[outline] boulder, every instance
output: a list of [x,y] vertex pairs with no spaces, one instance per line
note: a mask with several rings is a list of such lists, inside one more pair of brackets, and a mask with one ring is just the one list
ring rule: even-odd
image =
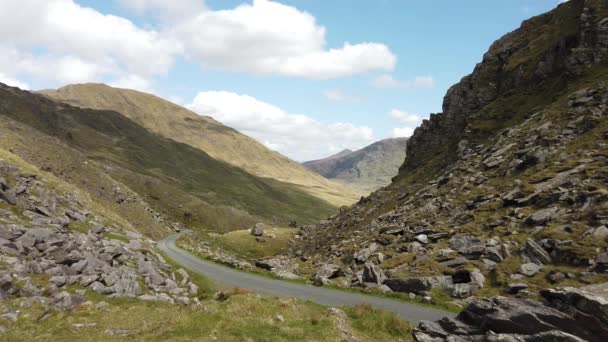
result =
[[86,301],[86,297],[80,295],[74,294],[69,293],[65,291],[53,295],[53,300],[52,304],[54,308],[63,311],[69,311],[75,308]]
[[390,278],[385,280],[384,284],[388,286],[392,291],[398,292],[418,294],[429,291],[434,288],[438,288],[451,289],[453,286],[453,281],[451,276],[435,276],[433,277],[421,277],[399,278]]
[[260,237],[264,235],[264,225],[261,223],[257,223],[251,230],[251,235],[253,235],[257,237]]
[[528,239],[524,248],[523,252],[526,257],[532,262],[540,264],[550,264],[552,260],[551,256],[538,244],[534,240]]
[[533,226],[544,225],[556,216],[557,212],[557,209],[553,208],[546,208],[548,209],[543,209],[536,212],[527,218],[526,221],[527,224]]
[[608,236],[608,228],[605,226],[601,226],[599,227],[594,229],[591,233],[591,235],[595,240],[600,241],[605,241]]
[[533,263],[527,263],[520,265],[518,272],[523,275],[524,275],[528,277],[532,277],[537,274],[541,271],[542,267],[537,264]]
[[508,285],[506,289],[506,292],[510,294],[516,294],[523,290],[527,290],[528,289],[528,285],[524,283],[513,283]]
[[484,240],[480,238],[466,235],[456,235],[449,240],[449,244],[450,248],[457,251],[467,259],[477,260],[483,255],[486,249],[486,244]]
[[378,247],[378,243],[371,243],[368,247],[361,250],[354,255],[355,260],[360,263],[365,263],[371,256],[373,254],[377,251]]
[[462,283],[460,284],[454,284],[452,291],[451,296],[455,298],[465,298],[470,297],[473,291],[473,287],[470,284],[466,283]]
[[329,279],[333,278],[338,276],[340,269],[340,267],[334,264],[323,264],[318,270],[311,278],[312,281],[315,286],[322,286],[326,285],[330,283]]
[[366,282],[371,282],[379,285],[383,284],[383,283],[386,278],[386,277],[382,269],[378,266],[370,263],[366,263],[363,270],[363,281]]
[[540,291],[547,304],[525,299],[499,297],[472,301],[456,318],[444,318],[435,322],[421,321],[412,334],[417,341],[561,341],[586,341],[597,342],[606,341],[608,333],[608,284],[600,284],[589,288],[575,289],[571,288],[559,289],[551,289]]
[[15,194],[12,191],[8,190],[4,191],[0,190],[0,200],[2,200],[10,205],[16,205],[17,203]]

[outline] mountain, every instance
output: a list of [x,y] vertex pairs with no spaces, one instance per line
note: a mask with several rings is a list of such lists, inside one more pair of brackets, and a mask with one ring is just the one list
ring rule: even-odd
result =
[[101,84],[80,84],[67,86],[54,90],[46,90],[41,93],[55,100],[67,103],[77,107],[104,110],[111,110],[122,114],[148,130],[167,138],[186,144],[203,151],[212,157],[243,169],[256,176],[276,179],[281,182],[294,184],[307,192],[336,206],[349,205],[358,199],[358,193],[342,186],[332,183],[280,154],[270,150],[255,140],[210,118],[200,115],[153,95],[127,89],[120,89]]
[[399,167],[405,158],[406,144],[407,138],[394,138],[379,141],[357,151],[345,150],[335,155],[319,160],[304,162],[304,166],[328,179],[345,184],[349,186],[359,188],[369,192],[390,184],[391,178],[397,175]]
[[48,171],[70,183],[82,188],[125,217],[134,225],[149,232],[151,236],[158,237],[167,234],[162,229],[164,222],[178,222],[194,229],[229,230],[242,229],[259,220],[286,224],[294,220],[304,222],[322,218],[336,211],[336,207],[301,190],[299,186],[253,175],[239,168],[213,158],[204,152],[191,146],[154,134],[121,114],[113,111],[87,109],[53,101],[44,96],[0,85],[0,130],[1,134],[0,147],[11,151],[31,164]]
[[[597,0],[571,0],[544,14],[524,21],[519,29],[507,34],[492,45],[471,74],[449,89],[444,99],[442,113],[434,114],[415,130],[407,145],[407,156],[393,182],[328,220],[299,229],[300,239],[292,243],[291,252],[316,283],[377,288],[414,295],[428,302],[449,303],[458,299],[499,295],[536,298],[542,288],[608,282],[608,2]],[[481,316],[492,313],[487,319],[509,317],[500,313],[518,308],[496,298],[477,305],[479,317],[463,315],[468,324],[480,321],[479,335],[489,331],[511,333],[506,326],[483,325]],[[429,335],[440,340],[466,327],[445,320],[439,324],[422,326],[432,330]]]

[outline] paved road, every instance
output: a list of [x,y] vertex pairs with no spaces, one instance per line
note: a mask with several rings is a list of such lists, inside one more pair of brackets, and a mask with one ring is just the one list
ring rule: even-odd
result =
[[179,234],[158,242],[157,247],[173,260],[183,266],[208,278],[230,286],[245,288],[261,293],[276,296],[295,297],[331,307],[350,306],[367,303],[373,306],[391,311],[397,314],[403,319],[412,322],[417,322],[423,320],[436,320],[446,316],[454,316],[453,313],[426,307],[388,299],[336,290],[289,282],[268,278],[207,262],[177,247],[175,243],[181,234]]

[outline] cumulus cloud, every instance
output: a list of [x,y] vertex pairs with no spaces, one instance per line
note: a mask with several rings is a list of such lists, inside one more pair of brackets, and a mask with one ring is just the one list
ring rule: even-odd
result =
[[151,13],[161,20],[157,25],[142,27],[123,17],[101,13],[95,9],[80,5],[73,0],[2,0],[0,4],[0,50],[12,50],[20,63],[0,63],[0,71],[7,75],[23,74],[32,79],[40,79],[60,85],[66,83],[97,81],[120,84],[134,84],[140,88],[148,88],[154,78],[167,74],[178,57],[189,58],[207,67],[258,74],[274,74],[315,79],[325,79],[343,77],[376,70],[391,71],[396,63],[396,58],[386,45],[374,42],[348,43],[335,47],[326,47],[326,29],[317,23],[313,16],[294,7],[268,0],[258,0],[226,10],[212,10],[206,7],[203,0],[114,0],[124,7],[141,14]]
[[24,90],[28,90],[29,89],[29,85],[16,79],[0,73],[0,82],[13,87],[17,87]]
[[114,87],[121,88],[132,89],[137,90],[143,92],[149,92],[147,93],[153,92],[152,89],[151,82],[147,79],[140,77],[136,75],[128,75],[123,77],[122,77],[111,82],[109,84]]
[[402,127],[400,128],[394,128],[392,131],[392,137],[396,138],[401,137],[410,137],[412,136],[415,129],[416,128],[406,127]]
[[19,1],[0,1],[0,51],[4,55],[0,60],[0,72],[27,75],[31,78],[49,81],[59,84],[116,79],[125,74],[133,74],[140,78],[147,78],[167,73],[180,50],[178,43],[156,31],[139,28],[129,20],[112,15],[104,15],[93,9],[81,6],[72,0],[19,0]]
[[187,55],[206,66],[260,74],[277,74],[315,79],[325,79],[349,76],[374,70],[391,71],[396,63],[396,57],[384,44],[369,42],[357,44],[344,43],[342,47],[327,49],[325,40],[326,28],[317,24],[313,16],[294,7],[267,0],[254,0],[252,4],[244,4],[230,10],[204,11],[194,17],[184,20],[172,30],[173,35],[182,43]]
[[333,101],[348,102],[361,102],[366,100],[365,96],[360,96],[347,93],[341,90],[328,90],[323,93],[325,97]]
[[413,125],[417,126],[418,125],[422,122],[422,117],[419,115],[415,113],[400,110],[396,109],[394,109],[389,112],[389,116],[396,121],[400,123]]
[[425,88],[430,88],[434,87],[435,83],[434,79],[430,76],[417,76],[412,80],[404,80],[404,81],[396,79],[393,76],[386,74],[379,76],[372,81],[372,85],[378,88],[400,88],[404,89]]
[[321,122],[304,115],[289,113],[278,107],[249,96],[223,91],[209,91],[198,93],[192,102],[187,107],[202,115],[207,115],[256,139],[268,147],[299,161],[310,160],[323,157],[331,153],[345,148],[358,149],[374,141],[373,131],[369,127],[337,122],[331,123]]
[[174,20],[184,16],[189,16],[193,13],[198,13],[206,8],[203,0],[124,0],[116,0],[120,5],[139,14],[145,14],[151,12],[165,20]]
[[389,112],[389,117],[396,122],[401,125],[405,125],[406,126],[394,128],[392,131],[392,137],[410,137],[413,133],[416,127],[420,125],[423,120],[423,118],[418,114],[406,111],[394,109]]

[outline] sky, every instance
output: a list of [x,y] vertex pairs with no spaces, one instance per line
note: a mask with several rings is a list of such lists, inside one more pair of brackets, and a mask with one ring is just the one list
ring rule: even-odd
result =
[[0,82],[31,90],[57,88],[68,84],[95,82],[152,93],[186,107],[201,115],[207,115],[256,139],[270,148],[298,161],[322,158],[347,148],[357,149],[384,138],[410,136],[415,128],[431,113],[441,112],[442,99],[449,87],[471,72],[491,43],[519,26],[523,20],[555,8],[561,0],[432,0],[420,1],[398,0],[79,0],[0,0]]

